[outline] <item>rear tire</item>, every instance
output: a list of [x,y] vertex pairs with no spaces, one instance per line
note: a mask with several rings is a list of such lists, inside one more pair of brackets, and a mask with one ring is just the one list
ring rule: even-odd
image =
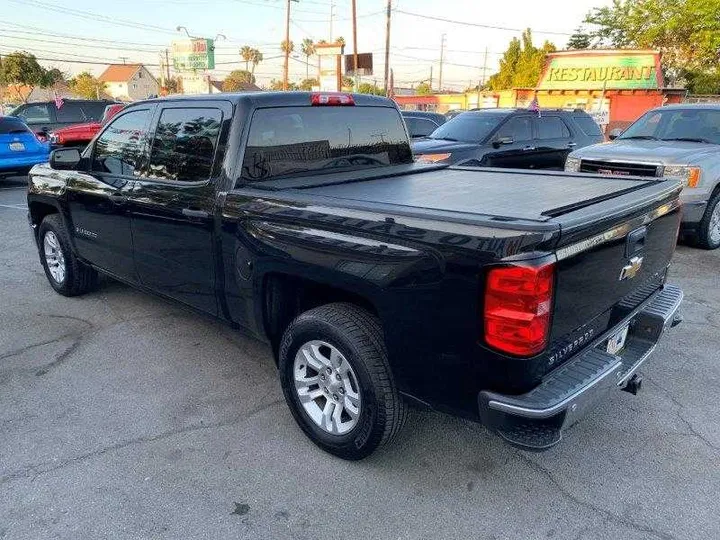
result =
[[62,295],[70,297],[80,295],[90,290],[97,284],[98,273],[92,268],[79,261],[72,250],[69,236],[60,216],[56,214],[52,214],[44,218],[39,228],[38,238],[39,255],[48,281],[55,291]]
[[720,192],[717,192],[711,197],[702,220],[699,225],[698,231],[697,242],[698,247],[710,250],[717,249],[720,245]]
[[285,399],[298,425],[315,444],[327,452],[347,460],[358,460],[368,456],[379,447],[391,441],[401,429],[406,419],[406,407],[394,383],[388,360],[381,326],[377,318],[367,311],[351,304],[336,303],[318,307],[301,314],[286,329],[279,348],[279,372]]

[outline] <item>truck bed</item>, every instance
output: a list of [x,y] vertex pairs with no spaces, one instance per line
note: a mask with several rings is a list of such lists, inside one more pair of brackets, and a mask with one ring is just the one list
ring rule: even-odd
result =
[[658,181],[653,179],[620,178],[559,172],[529,171],[505,169],[451,167],[370,180],[314,187],[301,190],[306,194],[369,203],[409,207],[416,209],[474,214],[514,220],[545,222],[563,214],[640,189]]

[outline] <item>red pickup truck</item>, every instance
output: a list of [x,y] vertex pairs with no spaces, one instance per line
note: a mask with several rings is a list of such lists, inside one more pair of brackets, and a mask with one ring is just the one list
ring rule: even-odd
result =
[[92,122],[68,126],[54,131],[50,133],[50,141],[52,148],[63,147],[83,147],[87,145],[104,125],[126,106],[124,104],[119,103],[109,105],[105,108],[101,122]]

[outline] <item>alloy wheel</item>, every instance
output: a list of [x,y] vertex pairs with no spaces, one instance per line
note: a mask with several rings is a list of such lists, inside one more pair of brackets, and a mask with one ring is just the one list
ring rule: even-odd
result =
[[61,245],[56,235],[53,231],[49,231],[44,235],[43,245],[43,249],[46,262],[49,271],[54,281],[60,285],[64,282],[66,275],[66,266],[64,254]]

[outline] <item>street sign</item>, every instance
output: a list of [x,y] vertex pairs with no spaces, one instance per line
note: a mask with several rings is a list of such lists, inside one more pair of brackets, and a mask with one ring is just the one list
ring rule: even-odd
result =
[[214,69],[215,65],[214,52],[214,39],[194,38],[185,40],[175,41],[172,42],[172,58],[174,71],[185,72],[200,70]]
[[599,126],[605,126],[609,124],[609,117],[610,115],[609,110],[601,110],[599,111],[588,111],[588,113]]

